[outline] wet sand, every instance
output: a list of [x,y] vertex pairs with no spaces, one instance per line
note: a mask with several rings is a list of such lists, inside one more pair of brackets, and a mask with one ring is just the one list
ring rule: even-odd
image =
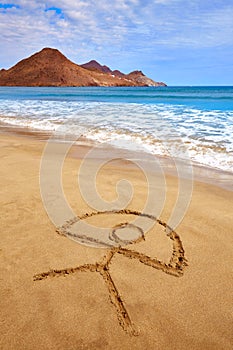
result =
[[[154,349],[231,349],[233,340],[232,315],[232,258],[233,192],[207,183],[194,181],[190,205],[181,222],[175,230],[176,235],[168,237],[163,225],[158,223],[145,234],[145,240],[113,250],[106,248],[97,248],[77,243],[58,232],[45,211],[40,192],[40,165],[45,143],[37,138],[1,133],[0,138],[1,176],[1,224],[0,265],[1,269],[0,284],[1,293],[0,306],[0,349],[7,349]],[[72,150],[65,160],[62,172],[62,180],[65,197],[74,213],[94,227],[114,227],[133,221],[135,214],[143,210],[147,197],[147,184],[145,175],[128,161],[120,160],[108,163],[100,171],[96,180],[98,191],[106,201],[117,200],[116,183],[124,177],[134,186],[134,194],[125,212],[90,215],[95,211],[83,198],[78,187],[77,176],[82,160],[88,149],[85,145]],[[159,217],[162,223],[168,222],[177,198],[179,188],[178,178],[166,173],[166,198]],[[87,163],[92,167],[98,159],[90,159]],[[155,185],[160,200],[159,180]],[[57,210],[56,197],[53,204]],[[55,154],[50,163],[57,159]]]

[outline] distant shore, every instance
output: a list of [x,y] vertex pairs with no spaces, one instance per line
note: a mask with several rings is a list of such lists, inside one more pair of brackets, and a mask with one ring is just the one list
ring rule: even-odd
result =
[[117,86],[166,86],[166,84],[162,82],[156,82],[144,75],[142,71],[136,70],[126,75],[118,70],[112,70],[108,67],[104,65],[103,66],[94,60],[81,65],[72,62],[63,55],[59,50],[51,48],[45,48],[27,58],[20,61],[15,65],[9,69],[0,69],[0,86],[37,87],[81,87],[102,86],[106,87]]

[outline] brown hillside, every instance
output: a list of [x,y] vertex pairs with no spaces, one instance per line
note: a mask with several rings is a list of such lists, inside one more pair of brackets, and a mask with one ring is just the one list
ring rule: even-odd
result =
[[[97,61],[91,61],[93,66],[88,68],[88,63],[85,68],[72,62],[64,56],[58,49],[45,48],[44,49],[28,58],[24,59],[11,68],[7,70],[2,69],[0,72],[0,86],[148,86],[143,81],[141,82],[131,78],[130,75],[114,76],[113,74],[109,74],[110,69],[106,66],[101,66]],[[150,80],[155,86],[158,84]],[[95,62],[94,67],[93,62]]]
[[134,71],[125,76],[128,79],[135,82],[136,85],[141,86],[166,86],[166,84],[162,82],[155,82],[151,79],[144,75],[145,74],[141,71],[135,70],[137,71]]
[[110,68],[105,65],[101,65],[101,64],[94,60],[92,60],[84,64],[81,64],[80,67],[88,69],[88,70],[99,71],[103,73],[107,73],[111,74],[112,72]]

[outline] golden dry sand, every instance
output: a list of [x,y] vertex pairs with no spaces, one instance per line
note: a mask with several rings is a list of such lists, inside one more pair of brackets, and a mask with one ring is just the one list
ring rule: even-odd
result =
[[[184,349],[223,350],[232,349],[233,335],[232,297],[233,193],[212,185],[195,182],[190,206],[183,220],[176,230],[178,237],[166,237],[163,225],[157,225],[147,233],[144,241],[113,251],[88,247],[56,233],[56,229],[46,213],[40,195],[39,172],[44,143],[36,139],[12,135],[0,134],[1,173],[0,178],[1,200],[0,283],[0,349],[34,350],[41,349],[146,349],[157,350]],[[129,179],[134,186],[134,196],[128,208],[139,213],[145,203],[147,186],[144,174],[122,162],[116,162],[102,168],[97,178],[98,190],[107,201],[116,198],[115,184],[123,177]],[[80,216],[93,211],[81,197],[77,185],[77,172],[81,161],[76,157],[67,157],[63,170],[63,184],[66,197],[76,214]],[[119,217],[121,224],[130,221],[134,213],[88,215],[85,220],[95,226],[115,226]],[[160,220],[166,222],[176,201],[178,182],[175,177],[167,176],[167,197]],[[173,258],[171,275],[166,269]],[[75,151],[83,155],[86,149],[81,148]]]

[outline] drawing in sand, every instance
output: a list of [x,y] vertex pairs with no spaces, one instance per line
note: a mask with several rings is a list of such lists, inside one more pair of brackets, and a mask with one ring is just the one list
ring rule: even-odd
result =
[[[72,267],[59,270],[54,269],[47,272],[39,273],[34,276],[35,281],[53,277],[66,276],[79,272],[96,272],[101,275],[108,289],[110,301],[114,305],[120,326],[131,335],[138,335],[138,331],[131,320],[130,316],[124,304],[121,296],[115,284],[111,275],[110,266],[113,258],[115,254],[120,254],[125,257],[138,260],[141,263],[176,277],[182,276],[184,267],[187,265],[187,260],[184,255],[184,251],[181,240],[178,234],[173,230],[164,222],[151,215],[127,209],[122,210],[117,210],[88,213],[80,217],[76,217],[68,221],[61,227],[57,229],[58,233],[73,239],[77,238],[79,242],[86,243],[91,243],[105,245],[108,249],[107,253],[102,260],[98,261],[94,264],[86,264],[75,267]],[[164,227],[167,235],[172,242],[172,254],[169,262],[167,263],[159,260],[155,257],[151,257],[144,254],[124,247],[126,245],[135,244],[146,239],[142,228],[127,222],[122,222],[114,226],[109,233],[109,239],[112,243],[107,243],[98,239],[98,237],[94,238],[88,235],[75,233],[71,232],[71,227],[77,223],[88,218],[100,215],[107,215],[112,214],[119,216],[124,215],[134,215],[137,217],[153,221]],[[138,238],[131,240],[126,237],[121,237],[124,232],[136,231]]]

